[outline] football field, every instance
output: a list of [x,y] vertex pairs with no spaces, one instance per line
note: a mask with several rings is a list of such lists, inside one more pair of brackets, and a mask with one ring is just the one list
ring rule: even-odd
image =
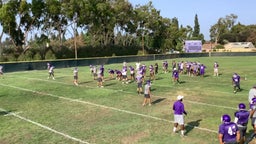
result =
[[[156,76],[156,80],[151,84],[152,95],[152,106],[142,106],[143,99],[143,95],[138,95],[136,91],[137,86],[135,81],[125,85],[114,79],[109,79],[108,68],[122,70],[122,63],[105,65],[105,79],[103,88],[97,88],[97,81],[92,78],[89,67],[78,67],[79,72],[78,77],[79,86],[73,85],[73,67],[65,68],[55,68],[55,80],[51,79],[47,79],[48,75],[48,69],[40,70],[5,73],[0,80],[1,89],[0,94],[0,144],[74,144],[78,143],[93,144],[214,144],[218,143],[218,128],[221,123],[220,119],[223,114],[229,114],[233,121],[235,112],[239,103],[245,103],[248,110],[248,93],[250,89],[256,82],[256,56],[250,56],[246,57],[214,57],[167,59],[170,70],[173,59],[177,62],[182,61],[202,62],[206,67],[206,73],[204,77],[195,76],[190,77],[185,74],[180,74],[180,84],[175,84],[172,82],[171,73],[162,73],[162,61],[142,61],[141,63],[148,66],[158,63],[159,67],[159,72]],[[172,105],[176,100],[177,95],[184,95],[184,101],[185,109],[188,114],[185,118],[186,128],[186,137],[180,137],[179,133],[175,134],[172,133],[173,125],[173,116]],[[238,73],[241,77],[241,90],[234,95],[231,78],[234,73]],[[220,64],[219,71],[220,75],[217,77],[213,76],[213,65],[216,60]],[[253,131],[249,121],[247,135]],[[126,65],[135,67],[135,62]],[[146,78],[148,79],[149,71]]]

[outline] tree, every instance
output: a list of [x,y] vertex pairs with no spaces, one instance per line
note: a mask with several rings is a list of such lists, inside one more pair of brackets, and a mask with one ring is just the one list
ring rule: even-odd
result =
[[215,42],[216,45],[217,43],[221,41],[220,40],[221,36],[225,33],[230,32],[231,28],[233,27],[235,22],[237,18],[237,16],[233,14],[229,14],[231,15],[228,15],[224,18],[219,18],[217,22],[217,23],[212,26],[211,25],[210,32],[210,36],[211,40]]
[[200,26],[198,21],[198,17],[196,13],[194,21],[194,28],[192,36],[195,38],[198,38],[200,33]]

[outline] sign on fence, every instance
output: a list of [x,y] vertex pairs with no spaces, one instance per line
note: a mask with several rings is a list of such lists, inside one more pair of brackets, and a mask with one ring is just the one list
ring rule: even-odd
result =
[[200,40],[186,40],[185,43],[185,52],[188,53],[193,53],[202,52],[202,41]]

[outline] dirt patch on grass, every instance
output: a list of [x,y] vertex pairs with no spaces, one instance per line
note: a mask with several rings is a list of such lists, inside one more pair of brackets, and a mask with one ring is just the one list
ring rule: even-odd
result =
[[149,134],[145,132],[140,132],[135,134],[122,138],[121,143],[124,144],[131,144],[135,143],[141,139],[149,136]]

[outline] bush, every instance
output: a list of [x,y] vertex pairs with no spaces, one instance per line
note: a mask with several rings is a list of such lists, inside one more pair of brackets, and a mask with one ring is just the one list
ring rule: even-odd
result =
[[52,60],[56,59],[56,58],[52,51],[50,50],[48,51],[47,52],[45,56],[45,59],[49,60],[48,59]]
[[222,45],[217,45],[216,44],[215,49],[224,49],[224,46]]
[[37,52],[34,56],[34,58],[32,59],[37,60],[42,60],[42,58],[39,52]]

